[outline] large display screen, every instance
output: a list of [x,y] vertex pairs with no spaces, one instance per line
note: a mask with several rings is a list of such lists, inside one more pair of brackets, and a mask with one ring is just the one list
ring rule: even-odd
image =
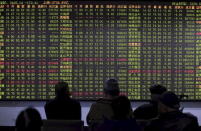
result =
[[126,95],[132,100],[147,100],[150,98],[149,87],[154,84],[160,84],[180,95],[188,95],[187,100],[201,100],[201,2],[184,2],[120,1],[17,1],[0,1],[0,100],[48,100],[54,98],[54,85],[59,81],[67,81],[73,98],[84,100],[94,100],[103,96],[103,89],[104,81],[110,78],[114,78],[119,81],[120,89],[122,95]]

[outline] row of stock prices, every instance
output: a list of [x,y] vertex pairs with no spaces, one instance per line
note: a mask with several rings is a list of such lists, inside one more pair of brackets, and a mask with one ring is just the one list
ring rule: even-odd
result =
[[160,84],[179,95],[188,95],[187,100],[201,100],[201,2],[134,2],[130,1],[118,2],[112,1],[108,2],[104,1],[78,1],[74,2],[70,1],[4,1],[0,1],[0,100],[46,100],[54,98],[54,85],[59,81],[67,81],[73,98],[84,100],[92,100],[97,99],[103,96],[103,88],[104,82],[109,78],[116,78],[119,82],[120,89],[122,95],[126,95],[132,100],[147,100],[150,98],[149,87],[154,84]]

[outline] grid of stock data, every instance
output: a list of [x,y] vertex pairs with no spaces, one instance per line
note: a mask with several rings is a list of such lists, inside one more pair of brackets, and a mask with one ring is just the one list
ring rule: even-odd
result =
[[59,81],[67,81],[73,98],[88,100],[93,100],[103,96],[103,84],[106,79],[111,78],[115,78],[119,80],[121,94],[126,95],[132,100],[148,100],[150,96],[149,91],[149,87],[154,84],[162,84],[179,95],[184,94],[189,96],[186,100],[201,100],[201,2],[139,2],[125,1],[119,2],[112,1],[108,2],[104,1],[78,1],[74,2],[66,1],[9,1],[0,1],[0,100],[45,100],[54,98],[54,85]]

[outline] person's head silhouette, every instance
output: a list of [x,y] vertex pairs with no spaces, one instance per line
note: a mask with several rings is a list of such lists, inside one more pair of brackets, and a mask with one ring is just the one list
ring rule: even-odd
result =
[[68,83],[64,82],[60,82],[56,84],[55,87],[55,94],[57,98],[59,98],[70,97],[69,88],[68,87]]
[[149,88],[151,93],[151,100],[154,102],[158,102],[159,98],[161,95],[162,94],[168,90],[163,86],[158,84],[157,84],[155,85],[154,85]]
[[164,113],[174,111],[179,111],[180,105],[180,100],[177,95],[173,92],[169,91],[168,91],[166,92],[165,92],[160,96],[159,101],[159,105],[158,107],[159,113]]
[[16,120],[16,131],[40,131],[41,129],[42,124],[42,120],[40,115],[38,111],[36,109],[32,108],[28,108],[26,109],[19,114]]
[[109,97],[114,97],[118,96],[120,92],[119,87],[118,81],[115,79],[110,79],[105,82],[104,91],[105,95]]

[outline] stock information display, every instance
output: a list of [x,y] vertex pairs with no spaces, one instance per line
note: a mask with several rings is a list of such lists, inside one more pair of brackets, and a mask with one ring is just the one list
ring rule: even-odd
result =
[[123,95],[127,95],[132,100],[146,100],[150,98],[149,89],[150,85],[157,84],[162,84],[179,95],[183,94],[188,95],[187,100],[201,100],[201,2],[137,2],[125,1],[121,2],[79,1],[74,2],[64,1],[29,1],[23,2],[9,1],[0,1],[0,100],[45,100],[54,98],[54,85],[59,81],[65,81],[69,83],[69,87],[73,98],[88,100],[96,99],[103,96],[103,84],[106,79],[111,78],[115,78],[119,80],[120,88]]

